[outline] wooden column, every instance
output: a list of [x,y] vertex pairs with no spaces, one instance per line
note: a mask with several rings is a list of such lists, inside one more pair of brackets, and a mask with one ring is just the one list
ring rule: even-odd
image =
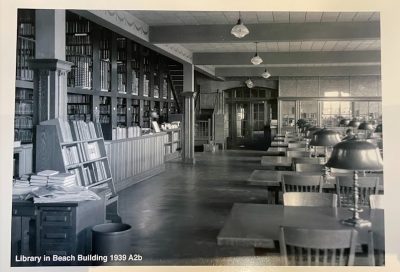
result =
[[37,90],[37,95],[35,99],[35,108],[38,109],[37,119],[37,123],[54,118],[60,118],[67,119],[67,73],[71,70],[72,63],[56,59],[36,59],[31,62],[31,67],[35,70],[34,83],[34,89]]
[[72,63],[65,61],[65,10],[36,10],[36,44],[35,59],[30,62],[31,67],[35,70],[34,83],[34,88],[37,95],[35,95],[35,108],[38,109],[37,119],[35,123],[55,118],[67,118],[67,74],[71,69]]
[[183,139],[184,143],[183,148],[182,159],[184,163],[193,164],[195,163],[194,152],[194,137],[195,129],[194,131],[195,119],[194,92],[194,66],[191,64],[183,64],[184,79],[182,96],[184,96],[184,130]]

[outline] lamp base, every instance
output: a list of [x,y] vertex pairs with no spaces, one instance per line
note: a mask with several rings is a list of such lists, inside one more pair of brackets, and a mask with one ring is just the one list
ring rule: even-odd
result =
[[354,227],[358,227],[360,228],[367,227],[371,227],[371,222],[367,220],[361,219],[351,218],[347,218],[349,219],[341,220],[341,222],[342,224],[347,225]]

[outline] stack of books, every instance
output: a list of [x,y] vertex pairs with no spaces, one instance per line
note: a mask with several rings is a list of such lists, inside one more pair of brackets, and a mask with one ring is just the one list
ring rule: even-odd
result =
[[48,179],[48,185],[56,185],[65,187],[69,187],[77,185],[76,182],[75,175],[70,173],[61,173],[50,176]]
[[45,186],[49,183],[48,182],[49,177],[54,175],[59,174],[59,171],[49,170],[45,170],[40,172],[39,171],[36,175],[32,175],[30,181],[30,185],[33,186]]

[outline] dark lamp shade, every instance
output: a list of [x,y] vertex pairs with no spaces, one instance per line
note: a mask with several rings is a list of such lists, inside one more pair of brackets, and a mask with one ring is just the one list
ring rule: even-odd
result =
[[362,130],[366,130],[371,131],[374,129],[372,123],[367,122],[363,122],[359,125],[358,129]]
[[380,124],[376,127],[375,132],[378,133],[382,133],[382,128],[383,130],[382,124]]
[[350,120],[346,119],[342,119],[339,123],[339,125],[343,126],[347,126],[350,122]]
[[312,135],[316,132],[320,130],[321,130],[321,128],[315,127],[311,127],[307,129],[306,132],[305,138],[308,139],[312,139]]
[[360,122],[356,120],[352,120],[352,122],[351,120],[347,126],[349,127],[358,128],[360,124]]
[[354,139],[341,142],[335,145],[331,154],[331,156],[326,164],[327,167],[350,170],[358,170],[362,171],[367,170],[383,170],[383,161],[380,153],[378,148],[374,144],[358,139]]
[[313,133],[312,138],[309,144],[312,146],[333,146],[340,142],[341,140],[339,133],[333,130],[323,129],[320,130]]

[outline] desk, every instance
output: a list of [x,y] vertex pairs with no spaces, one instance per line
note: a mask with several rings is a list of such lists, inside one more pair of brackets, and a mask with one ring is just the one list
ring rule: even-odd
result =
[[28,265],[26,266],[45,265],[66,265],[77,264],[72,262],[65,263],[59,262],[23,263],[15,263],[15,255],[35,256],[52,255],[68,255],[87,254],[91,253],[91,227],[105,222],[105,201],[103,197],[101,200],[64,203],[45,203],[35,204],[31,201],[19,200],[13,200],[12,209],[12,226],[13,232],[11,261],[13,266]]
[[262,156],[261,159],[261,165],[264,166],[265,166],[273,170],[277,167],[284,167],[288,168],[292,166],[292,157],[274,156]]
[[269,147],[265,155],[268,156],[285,156],[286,154],[286,152],[287,148],[285,147]]
[[271,143],[271,147],[288,147],[288,143],[286,142],[272,141]]
[[[279,200],[279,193],[281,189],[281,185],[282,175],[288,174],[293,175],[322,175],[322,172],[299,172],[289,171],[267,170],[254,170],[251,174],[247,180],[247,184],[261,186],[266,186],[269,191],[274,193],[274,203],[278,204]],[[327,178],[327,183],[323,183],[323,188],[328,189],[334,189],[335,181],[337,176],[349,175],[348,174],[338,173],[331,173]],[[378,190],[383,193],[384,188],[383,173],[370,173],[366,176],[372,176],[379,177],[379,181]]]
[[[227,220],[217,237],[217,244],[223,246],[263,247],[267,248],[271,246],[272,241],[279,241],[279,230],[280,226],[293,226],[309,228],[334,229],[340,229],[351,228],[340,223],[340,219],[345,219],[351,216],[351,212],[345,208],[317,207],[291,207],[279,205],[255,204],[249,204],[235,203]],[[371,220],[372,224],[372,230],[384,236],[384,210],[372,210],[366,209],[360,214],[361,218]],[[369,228],[357,229],[359,233],[358,240],[358,244],[367,244],[368,240],[368,232]]]

